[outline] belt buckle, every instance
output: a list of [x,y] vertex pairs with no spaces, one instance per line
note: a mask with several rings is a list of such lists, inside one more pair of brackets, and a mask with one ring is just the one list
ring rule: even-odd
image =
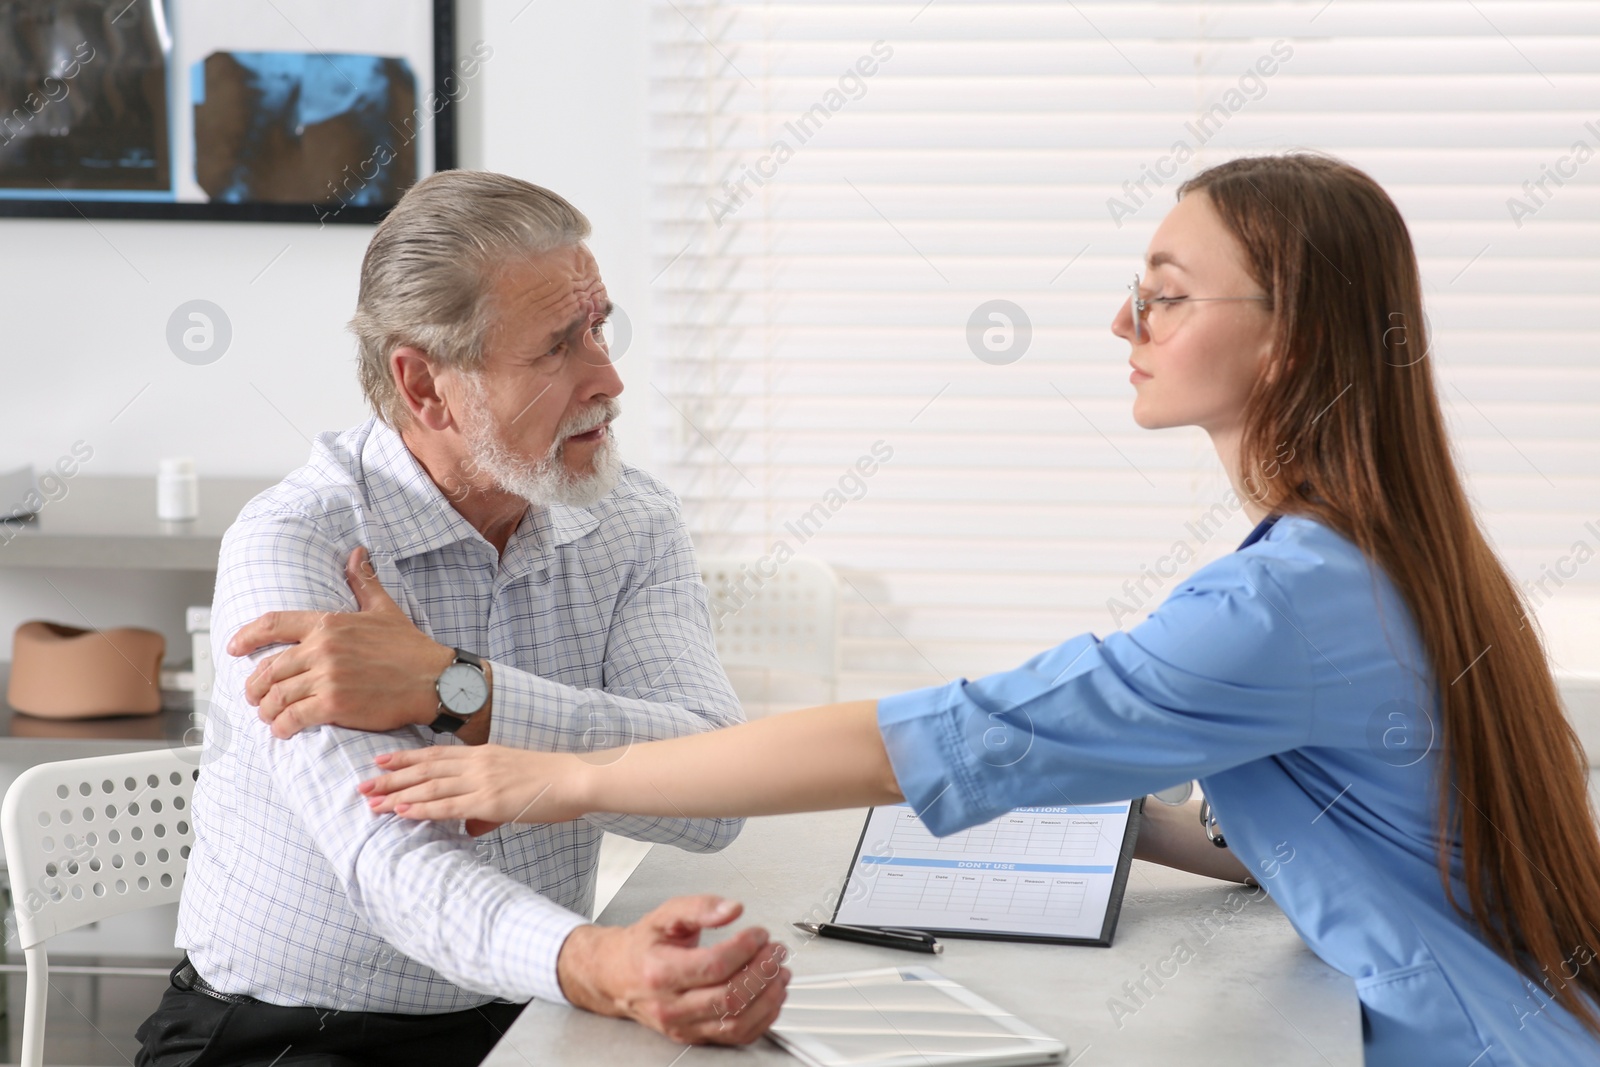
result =
[[198,973],[186,954],[179,963],[172,971],[170,975],[171,984],[176,988],[186,991],[192,991],[199,980]]
[[246,995],[222,993],[211,986],[200,976],[186,955],[171,973],[171,982],[174,987],[184,991],[196,992],[216,1000],[231,1004],[248,1002],[253,999]]

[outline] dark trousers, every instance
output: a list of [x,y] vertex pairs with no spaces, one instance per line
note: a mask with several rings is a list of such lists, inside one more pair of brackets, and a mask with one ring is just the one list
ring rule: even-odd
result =
[[193,968],[186,959],[172,972],[172,982],[157,1008],[135,1033],[142,1046],[136,1058],[137,1067],[373,1067],[476,1067],[520,1014],[523,1004],[492,1003],[474,1009],[433,1015],[340,1011],[311,1007],[283,1007],[245,996],[217,994],[195,987]]

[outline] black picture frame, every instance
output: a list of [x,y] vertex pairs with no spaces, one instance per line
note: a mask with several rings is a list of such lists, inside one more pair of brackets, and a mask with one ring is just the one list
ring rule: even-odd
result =
[[[0,198],[0,217],[265,222],[296,222],[352,224],[372,224],[382,220],[394,204],[373,205],[318,203],[153,201],[149,200],[75,199],[66,193],[54,198]],[[443,87],[460,84],[456,72],[456,0],[430,0],[432,28],[432,91],[428,96],[439,105],[431,117],[433,144],[433,173],[457,167],[456,93]],[[427,106],[419,99],[417,111]]]

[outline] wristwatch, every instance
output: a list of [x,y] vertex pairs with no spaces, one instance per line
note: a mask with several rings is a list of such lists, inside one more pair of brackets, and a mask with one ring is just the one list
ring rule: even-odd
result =
[[488,703],[490,694],[489,684],[480,657],[456,647],[454,661],[441,672],[435,686],[439,701],[438,714],[430,726],[435,732],[454,733]]

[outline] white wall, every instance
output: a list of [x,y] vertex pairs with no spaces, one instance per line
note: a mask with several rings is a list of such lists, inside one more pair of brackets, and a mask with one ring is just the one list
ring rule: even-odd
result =
[[[360,261],[371,226],[0,219],[0,299],[6,396],[0,427],[0,468],[50,464],[80,438],[95,449],[85,474],[153,474],[160,456],[193,455],[203,475],[280,476],[304,461],[315,434],[352,425],[367,414],[354,378],[353,345],[343,326],[353,310]],[[575,202],[594,222],[593,247],[613,298],[631,316],[636,338],[618,364],[628,388],[618,438],[632,461],[647,466],[648,322],[645,199],[646,4],[626,0],[461,0],[459,39],[463,53],[481,39],[494,50],[460,106],[462,165],[499,170],[549,186]],[[35,616],[94,626],[147,625],[179,638],[183,604],[209,601],[208,583],[175,575],[0,570],[0,658],[9,659],[9,636],[19,622]],[[177,360],[166,345],[166,323],[175,306],[194,298],[215,302],[231,320],[233,341],[221,360],[199,368]]]

